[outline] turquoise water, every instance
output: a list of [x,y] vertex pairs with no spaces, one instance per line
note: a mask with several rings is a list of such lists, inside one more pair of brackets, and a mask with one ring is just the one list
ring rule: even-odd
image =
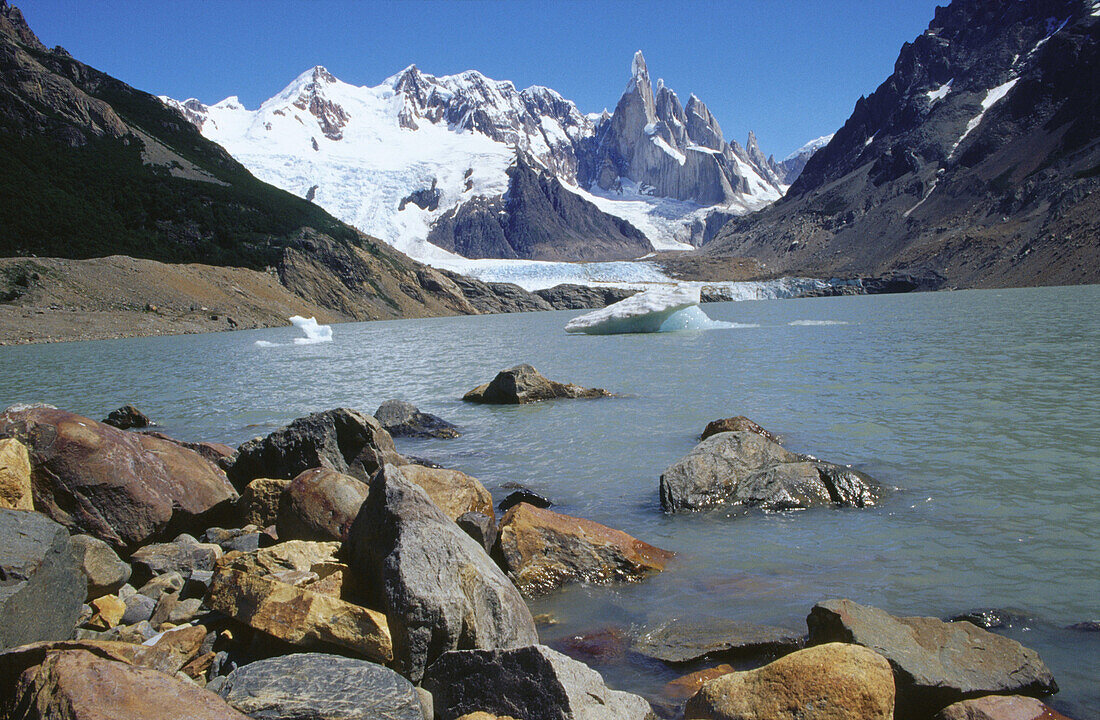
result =
[[[728,617],[804,629],[804,617],[817,600],[844,596],[898,613],[945,616],[981,607],[1012,608],[1031,619],[1008,633],[1040,652],[1063,688],[1051,703],[1074,718],[1100,717],[1100,634],[1066,630],[1068,624],[1100,618],[1100,286],[717,303],[703,307],[711,318],[755,327],[664,334],[604,336],[566,335],[564,325],[577,311],[337,325],[332,343],[256,347],[255,340],[287,344],[301,333],[292,328],[203,335],[0,348],[0,403],[44,401],[98,418],[127,401],[140,407],[174,437],[238,443],[310,412],[343,405],[371,412],[385,399],[402,398],[458,424],[465,434],[456,440],[398,440],[399,449],[471,473],[501,498],[503,482],[516,481],[552,498],[563,513],[593,518],[680,554],[667,572],[636,585],[574,588],[534,602],[534,612],[552,612],[560,623],[542,631],[547,641],[612,626],[627,628],[677,617]],[[784,438],[788,448],[857,467],[895,489],[872,509],[664,516],[658,504],[658,479],[663,469],[690,450],[709,419],[745,414]],[[465,405],[461,394],[517,362],[528,362],[553,379],[608,388],[617,398],[500,408]],[[662,667],[600,666],[612,685],[649,693],[676,673]]]

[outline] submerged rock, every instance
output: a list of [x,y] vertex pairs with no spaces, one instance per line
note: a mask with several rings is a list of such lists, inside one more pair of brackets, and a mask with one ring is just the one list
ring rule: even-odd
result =
[[146,415],[132,405],[128,404],[112,411],[108,415],[102,422],[120,429],[143,428],[155,425]]
[[231,672],[218,692],[232,707],[258,720],[424,720],[419,695],[413,685],[392,670],[371,662],[329,654],[301,653],[256,661]]
[[713,435],[723,432],[744,431],[754,432],[776,443],[781,443],[779,438],[752,420],[744,416],[736,416],[736,417],[720,419],[709,422],[700,436],[700,440],[705,440]]
[[880,491],[872,479],[855,470],[794,453],[753,431],[720,432],[699,443],[689,454],[666,469],[660,480],[661,505],[666,512],[695,510],[718,505],[741,505],[773,510],[799,509],[828,504],[857,507],[876,504]]
[[490,404],[520,404],[560,398],[598,398],[611,396],[608,391],[598,388],[584,388],[574,384],[564,384],[547,379],[531,366],[526,364],[521,364],[509,369],[501,371],[493,380],[474,389],[464,395],[463,401]]
[[87,591],[87,580],[82,569],[82,546],[73,544],[65,528],[41,514],[27,511],[0,509],[0,649],[43,640],[63,640],[68,638],[77,624]]
[[356,478],[327,468],[313,468],[300,474],[286,486],[281,495],[277,517],[276,530],[280,540],[343,541],[368,493],[368,484]]
[[446,652],[428,668],[423,685],[432,693],[436,715],[442,720],[454,720],[468,713],[479,711],[529,720],[645,720],[653,715],[648,702],[639,696],[607,688],[599,674],[585,665],[542,645],[503,650],[467,650]]
[[726,674],[705,683],[700,691],[688,701],[685,710],[685,720],[892,720],[895,702],[895,688],[890,666],[883,657],[863,647],[842,643],[831,643],[798,651],[755,670]]
[[447,438],[457,438],[460,434],[456,426],[432,414],[422,412],[413,404],[398,400],[388,400],[380,405],[374,416],[392,436]]
[[404,477],[404,468],[388,465],[371,480],[370,493],[352,527],[344,547],[350,566],[375,603],[386,611],[394,641],[395,668],[415,683],[420,680],[425,667],[447,650],[469,648],[491,649],[525,646],[538,641],[531,614],[518,591],[475,540],[469,537],[434,503],[424,489]]
[[128,433],[70,412],[46,407],[36,407],[0,413],[0,436],[19,438],[31,450],[36,508],[75,532],[86,532],[121,550],[145,543],[171,526],[184,530],[229,507],[238,497],[222,470],[193,451],[155,437]]
[[786,629],[733,620],[711,618],[702,619],[672,620],[643,631],[634,640],[633,649],[640,654],[672,664],[689,663],[705,659],[712,661],[742,659],[749,657],[774,656],[786,655],[804,646],[805,639],[800,633]]
[[227,474],[237,487],[243,487],[256,478],[293,478],[308,469],[327,468],[365,481],[385,463],[404,464],[404,459],[397,453],[390,435],[373,417],[345,408],[338,408],[296,419],[287,426],[270,434],[265,438],[256,438],[241,445],[236,459]]
[[519,487],[505,497],[498,505],[498,509],[502,512],[506,512],[515,506],[521,503],[525,503],[540,508],[548,508],[554,506],[554,503],[549,499],[526,488]]
[[882,610],[845,600],[830,600],[816,604],[807,619],[810,644],[845,642],[866,646],[884,656],[893,668],[897,686],[897,710],[899,718],[933,714],[948,705],[965,699],[988,694],[1017,694],[1042,696],[1057,692],[1057,684],[1038,654],[1015,641],[989,632],[967,622],[951,623],[928,617],[895,617]]
[[566,584],[582,582],[601,583],[616,581],[637,581],[650,574],[662,571],[673,553],[652,546],[625,533],[586,519],[572,517],[522,503],[512,508],[501,520],[499,546],[506,570],[523,593],[529,596],[545,593]]

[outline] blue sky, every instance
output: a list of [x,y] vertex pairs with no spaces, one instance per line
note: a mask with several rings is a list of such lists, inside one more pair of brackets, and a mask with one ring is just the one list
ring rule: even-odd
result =
[[922,33],[933,16],[936,0],[730,0],[726,2],[529,1],[425,0],[344,2],[335,0],[13,0],[46,45],[62,45],[77,58],[148,92],[211,102],[236,94],[250,109],[274,94],[305,69],[320,63],[345,82],[373,86],[411,63],[436,76],[475,68],[492,78],[512,80],[520,88],[538,84],[554,88],[587,112],[613,108],[627,83],[633,51],[642,49],[653,79],[660,77],[685,100],[693,92],[709,105],[727,136],[743,143],[750,129],[755,130],[763,151],[782,157],[808,140],[841,127],[860,95],[872,92],[890,73],[901,45]]

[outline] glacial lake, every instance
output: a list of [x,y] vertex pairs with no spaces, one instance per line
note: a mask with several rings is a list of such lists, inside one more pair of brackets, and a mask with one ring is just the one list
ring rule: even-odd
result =
[[[332,343],[293,345],[296,328],[0,348],[0,403],[45,402],[99,419],[116,406],[133,402],[175,438],[239,443],[311,412],[344,405],[371,413],[387,398],[404,398],[459,425],[464,436],[453,440],[397,440],[399,450],[475,475],[501,500],[506,482],[518,482],[553,499],[559,512],[594,519],[679,554],[667,571],[640,584],[577,587],[531,602],[533,613],[552,613],[558,624],[539,628],[546,643],[594,632],[603,637],[671,619],[730,618],[805,630],[805,617],[816,601],[842,596],[901,615],[949,616],[980,608],[1010,609],[1022,617],[1004,633],[1039,651],[1063,689],[1049,703],[1074,718],[1100,718],[1100,633],[1066,629],[1070,624],[1100,620],[1100,285],[704,304],[710,317],[756,327],[647,335],[577,336],[562,331],[574,311],[334,325]],[[708,420],[744,414],[782,437],[787,448],[856,467],[893,488],[874,509],[663,515],[657,485],[663,469],[692,449]],[[471,406],[459,401],[465,392],[517,362],[529,362],[550,378],[610,389],[618,398],[507,407]],[[616,687],[656,697],[662,684],[682,672],[611,652],[589,661]]]

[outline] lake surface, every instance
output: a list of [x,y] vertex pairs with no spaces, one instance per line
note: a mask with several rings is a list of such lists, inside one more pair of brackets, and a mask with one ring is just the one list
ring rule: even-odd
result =
[[[608,524],[680,555],[666,572],[639,584],[574,588],[531,603],[534,613],[551,612],[559,623],[539,630],[547,642],[612,627],[629,629],[673,618],[733,618],[805,630],[804,618],[817,600],[843,596],[902,615],[946,616],[984,607],[1010,608],[1029,619],[1004,632],[1040,652],[1063,689],[1050,703],[1073,718],[1100,718],[1100,633],[1064,629],[1068,624],[1100,619],[1100,286],[714,303],[703,307],[710,317],[757,327],[648,335],[578,336],[563,332],[570,311],[336,325],[333,343],[293,346],[294,328],[189,336],[0,348],[0,404],[42,401],[98,418],[124,403],[134,403],[179,439],[239,443],[314,411],[343,405],[371,412],[387,398],[404,398],[459,425],[465,435],[455,440],[398,440],[399,450],[469,472],[502,499],[504,482],[521,483],[555,500],[557,510]],[[664,468],[691,450],[708,420],[744,414],[783,437],[788,448],[859,468],[893,489],[875,509],[663,515],[658,500],[658,479]],[[518,362],[529,362],[550,378],[610,389],[618,398],[509,407],[470,406],[459,401],[463,393]],[[595,662],[613,686],[652,694],[677,671],[643,663]],[[257,348],[256,340],[288,344]]]

